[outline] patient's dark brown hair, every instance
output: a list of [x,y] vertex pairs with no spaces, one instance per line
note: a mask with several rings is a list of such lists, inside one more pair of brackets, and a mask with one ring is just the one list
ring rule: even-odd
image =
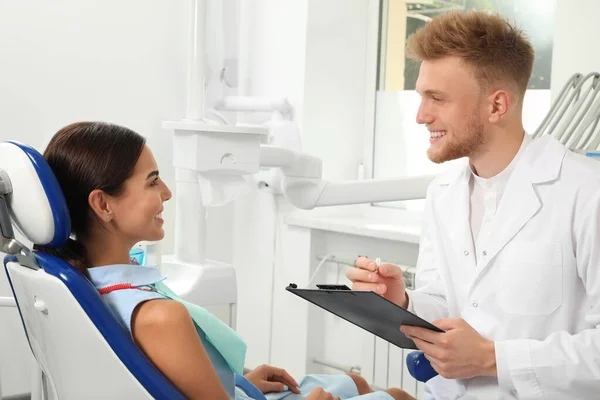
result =
[[145,138],[128,128],[103,122],[77,122],[63,128],[56,133],[49,143],[43,155],[54,173],[64,194],[71,219],[71,233],[73,237],[62,248],[52,249],[35,244],[34,249],[51,254],[68,262],[84,274],[89,266],[84,246],[77,240],[85,237],[88,232],[91,220],[94,216],[88,202],[88,197],[93,190],[100,189],[112,196],[117,196],[122,193],[126,181],[132,176],[136,164],[145,145]]

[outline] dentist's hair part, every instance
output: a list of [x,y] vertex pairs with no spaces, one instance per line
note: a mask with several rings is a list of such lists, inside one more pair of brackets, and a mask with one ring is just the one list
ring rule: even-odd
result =
[[435,60],[450,56],[456,56],[472,67],[481,87],[485,89],[498,82],[511,82],[523,97],[525,92],[532,72],[534,60],[534,51],[531,44],[523,32],[498,15],[492,15],[485,12],[472,11],[466,12],[452,11],[435,18],[411,35],[407,42],[407,56],[416,61],[424,61]]
[[75,267],[85,273],[89,265],[84,247],[77,239],[84,237],[88,232],[93,215],[88,199],[93,190],[99,189],[112,196],[119,196],[122,192],[126,181],[133,175],[135,167],[145,145],[145,138],[130,129],[116,125],[100,122],[77,122],[63,128],[56,133],[49,143],[43,155],[56,177],[65,197],[71,220],[71,233],[76,240],[70,239],[63,248],[55,249],[34,245],[35,249],[49,253],[71,263]]

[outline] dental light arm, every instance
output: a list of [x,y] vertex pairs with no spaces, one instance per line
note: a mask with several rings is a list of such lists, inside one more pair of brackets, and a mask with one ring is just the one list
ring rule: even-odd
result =
[[302,209],[311,209],[315,207],[357,204],[380,202],[424,199],[429,184],[435,176],[418,176],[393,179],[380,179],[347,181],[335,183],[314,179],[287,177],[283,178],[283,190],[288,200],[295,206]]
[[337,182],[329,182],[321,179],[322,171],[322,161],[315,157],[288,149],[265,145],[261,145],[260,152],[260,166],[280,167],[284,175],[282,186],[286,198],[296,207],[302,209],[311,209],[316,207],[367,203],[421,199],[425,198],[427,187],[435,176],[423,176],[388,179],[378,179]]

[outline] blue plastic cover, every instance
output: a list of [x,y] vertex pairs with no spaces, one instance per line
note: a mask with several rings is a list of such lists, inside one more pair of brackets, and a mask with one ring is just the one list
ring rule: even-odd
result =
[[429,361],[425,356],[423,352],[415,351],[408,354],[406,359],[407,367],[412,377],[421,382],[425,382],[439,374],[434,370]]

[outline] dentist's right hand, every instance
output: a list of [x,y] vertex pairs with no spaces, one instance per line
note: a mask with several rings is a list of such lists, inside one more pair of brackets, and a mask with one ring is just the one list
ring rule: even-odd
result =
[[372,291],[380,295],[402,307],[407,309],[408,303],[408,296],[406,292],[401,267],[391,264],[381,264],[377,270],[375,261],[360,255],[355,262],[357,268],[349,268],[346,273],[347,278],[353,282],[352,290]]

